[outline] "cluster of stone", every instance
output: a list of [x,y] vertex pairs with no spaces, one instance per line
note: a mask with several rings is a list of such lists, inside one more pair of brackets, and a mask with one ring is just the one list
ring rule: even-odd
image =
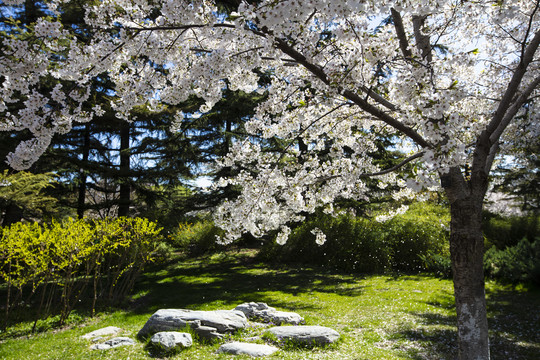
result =
[[96,350],[107,350],[113,348],[124,346],[131,346],[136,344],[136,342],[132,339],[128,337],[116,337],[101,343],[92,345],[89,349]]
[[274,336],[279,340],[290,341],[298,344],[311,346],[320,345],[325,345],[333,343],[339,339],[340,335],[338,332],[330,328],[321,326],[281,326],[279,327],[274,327],[267,330],[268,333]]
[[241,355],[245,354],[254,357],[262,357],[271,355],[280,349],[276,347],[269,345],[252,343],[240,342],[232,342],[221,345],[217,351],[217,353],[223,353],[237,355]]
[[247,318],[260,321],[267,323],[272,323],[276,325],[287,324],[297,325],[305,323],[305,319],[298,314],[293,312],[289,312],[279,311],[274,308],[269,306],[265,303],[259,302],[251,302],[238,305],[234,310],[242,312]]
[[109,327],[102,328],[91,332],[81,336],[84,339],[93,340],[91,341],[96,342],[104,338],[105,336],[116,335],[122,331],[122,329],[114,326],[107,326]]
[[[180,350],[191,346],[193,342],[191,334],[177,331],[188,328],[200,338],[212,340],[217,339],[222,340],[226,335],[251,326],[260,327],[260,323],[250,323],[248,319],[276,325],[287,324],[291,326],[273,326],[265,332],[280,342],[291,342],[311,346],[331,344],[339,338],[340,334],[330,328],[319,326],[312,326],[298,325],[304,323],[304,319],[296,313],[279,311],[261,302],[252,302],[239,305],[233,310],[199,311],[182,309],[161,309],[155,312],[144,325],[137,335],[141,339],[149,339],[148,345],[154,348],[167,353]],[[244,354],[256,357],[269,356],[280,349],[270,345],[248,342],[246,341],[259,341],[261,337],[254,337],[242,342],[231,342],[222,345],[217,352],[237,355]],[[101,343],[92,345],[90,349],[103,350],[126,345],[135,345],[135,340],[125,337],[117,337],[101,342],[105,337],[117,335],[123,330],[115,327],[108,327],[83,335],[83,338]]]
[[138,338],[145,338],[152,334],[162,331],[171,331],[180,329],[189,328],[202,338],[211,340],[216,339],[222,339],[226,333],[231,333],[248,326],[248,321],[246,317],[242,312],[231,310],[199,311],[180,309],[162,309],[155,312],[149,319],[138,334]]

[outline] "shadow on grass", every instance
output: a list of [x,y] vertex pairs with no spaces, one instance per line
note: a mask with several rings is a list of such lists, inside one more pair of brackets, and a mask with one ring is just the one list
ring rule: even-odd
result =
[[[228,252],[221,255],[202,256],[195,259],[184,259],[177,257],[168,263],[150,266],[138,280],[132,292],[133,296],[118,306],[104,305],[98,306],[98,311],[128,310],[127,317],[151,313],[163,308],[203,309],[208,307],[230,309],[241,303],[250,301],[265,302],[276,308],[298,312],[305,310],[317,310],[321,308],[301,300],[301,295],[313,292],[338,294],[347,297],[354,297],[363,294],[363,287],[358,284],[358,277],[333,273],[323,269],[290,266],[276,267],[254,263],[253,253],[247,254]],[[21,308],[19,313],[12,312],[10,325],[10,334],[0,332],[0,338],[20,337],[29,333],[28,323],[33,319],[33,312]],[[90,315],[90,296],[84,296],[71,317],[86,318]],[[48,319],[40,322],[37,332],[45,331],[57,327],[54,321],[56,314],[52,313]],[[28,303],[27,307],[34,308],[35,304]]]
[[489,291],[487,295],[488,313],[488,321],[490,329],[490,339],[492,359],[496,360],[501,359],[540,359],[540,289],[536,288],[529,291],[516,291],[507,287],[505,288]]
[[[540,290],[521,292],[510,289],[496,289],[488,291],[487,297],[488,319],[490,334],[490,344],[491,360],[535,360],[540,358],[540,299]],[[429,313],[410,313],[418,319],[421,326],[414,329],[405,329],[395,334],[395,339],[403,339],[415,344],[415,346],[402,348],[408,359],[457,359],[457,342],[456,315],[447,316],[431,312]],[[441,294],[435,298],[425,303],[445,309],[455,308],[453,294]]]
[[235,258],[222,260],[217,263],[211,262],[209,257],[198,262],[189,262],[185,264],[172,263],[168,265],[166,269],[157,269],[147,272],[139,281],[133,293],[146,294],[134,300],[132,306],[134,313],[143,313],[152,312],[162,308],[181,308],[196,309],[205,304],[216,302],[232,308],[245,301],[266,302],[275,307],[295,311],[317,308],[299,301],[280,301],[268,293],[279,292],[293,296],[314,292],[327,292],[350,297],[362,295],[362,286],[358,285],[358,279],[350,276],[337,275],[323,272],[319,269],[301,267],[295,268],[290,266],[272,268],[266,265],[250,263],[250,259]]

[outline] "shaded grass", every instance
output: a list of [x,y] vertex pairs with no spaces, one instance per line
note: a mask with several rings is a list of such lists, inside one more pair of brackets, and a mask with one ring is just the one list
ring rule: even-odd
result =
[[[125,330],[121,335],[134,337],[152,313],[161,308],[182,308],[203,310],[230,309],[245,301],[262,301],[281,310],[297,312],[304,316],[308,325],[319,325],[332,327],[342,334],[340,342],[333,347],[308,349],[294,347],[277,353],[269,358],[280,359],[455,359],[455,314],[452,282],[427,276],[371,276],[345,275],[315,268],[290,266],[274,267],[254,262],[254,253],[249,251],[230,252],[190,259],[177,258],[165,266],[150,269],[136,285],[135,294],[123,309],[112,309],[80,325],[57,332],[49,331],[24,339],[9,339],[0,344],[0,359],[149,359],[148,353],[140,341],[136,346],[102,351],[88,351],[90,343],[79,336],[104,326],[115,325]],[[492,359],[536,359],[540,351],[540,298],[538,290],[515,289],[488,282],[487,286]],[[219,344],[196,344],[171,358],[178,359],[247,359],[250,357],[215,354]],[[231,337],[237,340],[261,334],[263,330],[249,329]]]

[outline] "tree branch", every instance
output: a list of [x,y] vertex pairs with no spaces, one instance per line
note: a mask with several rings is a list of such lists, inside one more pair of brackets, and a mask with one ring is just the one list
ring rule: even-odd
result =
[[413,16],[413,29],[416,41],[416,47],[421,51],[423,59],[430,63],[432,62],[432,55],[429,35],[423,34],[422,29],[424,25],[425,20],[427,16]]
[[406,59],[412,58],[412,53],[408,47],[409,46],[402,19],[400,13],[393,8],[391,8],[391,12],[395,29],[396,29],[396,34],[398,38],[401,50],[403,55]]
[[142,27],[126,26],[125,29],[128,30],[132,30],[137,32],[148,31],[174,30],[183,30],[197,28],[217,28],[221,27],[230,28],[236,28],[235,24],[223,23],[217,23],[212,25],[206,24],[195,24],[173,25],[175,24],[164,26],[140,26]]
[[388,109],[392,111],[397,111],[399,110],[397,106],[392,103],[377,93],[373,91],[365,86],[361,86],[360,88],[364,93],[365,91],[366,95],[374,100]]
[[[349,90],[338,89],[345,97],[353,102],[363,110],[374,116],[412,139],[419,145],[425,147],[430,147],[430,144],[419,134],[413,129],[403,124],[399,121],[363,99],[355,93]],[[331,85],[328,76],[320,66],[311,63],[300,53],[288,44],[282,39],[276,39],[276,46],[284,53],[288,55],[295,61],[303,66],[327,85]],[[152,27],[128,28],[137,31],[172,30],[187,29],[209,27],[216,27],[235,28],[235,24],[220,23],[210,25],[199,24],[181,25],[159,26]],[[378,94],[362,86],[362,91],[366,92],[370,98],[374,99],[378,103],[393,111],[396,110],[396,106]],[[265,37],[268,35],[258,30],[250,28],[245,28],[257,35]]]
[[534,9],[529,18],[529,21],[527,30],[523,39],[522,46],[521,57],[523,60],[526,47],[526,42],[532,28],[532,24],[535,13],[538,11],[540,5],[540,1],[537,0],[536,5]]
[[538,76],[526,87],[508,109],[505,115],[500,122],[495,130],[491,134],[489,139],[492,144],[497,142],[508,125],[520,109],[528,99],[531,94],[535,89],[539,87],[540,83],[540,76]]
[[392,167],[378,172],[366,174],[361,174],[360,176],[361,178],[378,176],[386,174],[395,171],[412,161],[423,156],[424,155],[424,151],[418,153],[407,158],[398,164]]
[[490,171],[496,156],[499,150],[499,142],[494,142],[489,151],[489,154],[487,158],[486,163],[484,170],[487,175]]
[[[514,73],[491,121],[487,127],[486,130],[490,140],[495,143],[504,129],[509,124],[509,119],[505,116],[512,104],[512,100],[517,92],[525,74],[528,66],[532,61],[537,50],[540,44],[540,30],[537,30],[534,37],[526,48]],[[508,120],[505,124],[501,127],[503,120]],[[526,89],[524,93],[528,90]]]
[[[357,94],[349,90],[344,90],[338,87],[338,90],[343,96],[357,105],[363,110],[389,125],[409,137],[422,147],[430,147],[430,144],[419,134],[413,129],[405,125],[394,118],[377,107],[369,103]],[[281,39],[276,39],[276,47],[303,66],[327,85],[331,86],[331,82],[327,75],[321,67],[310,62],[300,53],[291,46],[287,44],[285,40]]]
[[[395,171],[399,169],[410,162],[423,156],[424,155],[424,151],[420,152],[407,158],[398,164],[392,167],[378,172],[363,174],[359,175],[359,178],[365,178],[379,176],[387,174]],[[317,179],[317,182],[322,182],[330,180],[336,178],[340,177],[342,175],[332,175],[334,176],[330,176],[322,177]]]

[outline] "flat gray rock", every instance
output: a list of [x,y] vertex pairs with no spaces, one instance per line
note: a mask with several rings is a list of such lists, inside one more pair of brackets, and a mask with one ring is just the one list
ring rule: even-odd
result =
[[105,350],[122,346],[128,346],[135,345],[136,343],[133,339],[126,337],[118,337],[111,339],[101,344],[96,344],[91,346],[90,349],[93,350]]
[[179,348],[183,348],[190,347],[193,343],[191,335],[189,333],[171,332],[160,332],[155,334],[151,337],[150,342],[152,345],[168,352]]
[[240,311],[244,313],[248,319],[259,319],[264,322],[271,323],[278,325],[283,324],[287,324],[298,325],[304,323],[304,318],[298,314],[293,312],[289,312],[279,311],[274,308],[269,306],[265,303],[259,302],[251,302],[238,305],[234,310]]
[[262,319],[269,319],[266,321],[273,323],[277,325],[284,324],[298,325],[305,322],[303,317],[298,314],[293,312],[275,311],[270,312],[266,311],[262,311]]
[[224,336],[223,334],[218,332],[216,328],[208,326],[204,326],[202,325],[197,327],[193,327],[193,331],[201,338],[207,340],[211,340],[211,341],[216,339],[221,340]]
[[321,326],[284,326],[280,327],[274,327],[267,330],[267,332],[273,335],[279,339],[288,340],[301,344],[310,345],[321,345],[333,343],[339,339],[340,335],[338,332],[330,328]]
[[224,344],[216,351],[219,353],[224,353],[236,355],[240,355],[245,354],[254,357],[259,357],[272,355],[274,353],[279,350],[278,348],[273,346],[261,344],[248,343],[236,342]]
[[109,327],[102,328],[91,332],[81,336],[82,338],[86,339],[90,339],[111,335],[115,335],[122,331],[122,329],[114,326],[107,326]]
[[203,337],[206,329],[210,332],[219,333],[232,332],[244,328],[249,325],[247,319],[243,313],[239,311],[230,310],[200,311],[180,309],[162,309],[155,312],[149,319],[137,335],[140,337],[145,337],[157,332],[178,330],[189,326],[197,332],[198,328],[203,327],[202,333]]

